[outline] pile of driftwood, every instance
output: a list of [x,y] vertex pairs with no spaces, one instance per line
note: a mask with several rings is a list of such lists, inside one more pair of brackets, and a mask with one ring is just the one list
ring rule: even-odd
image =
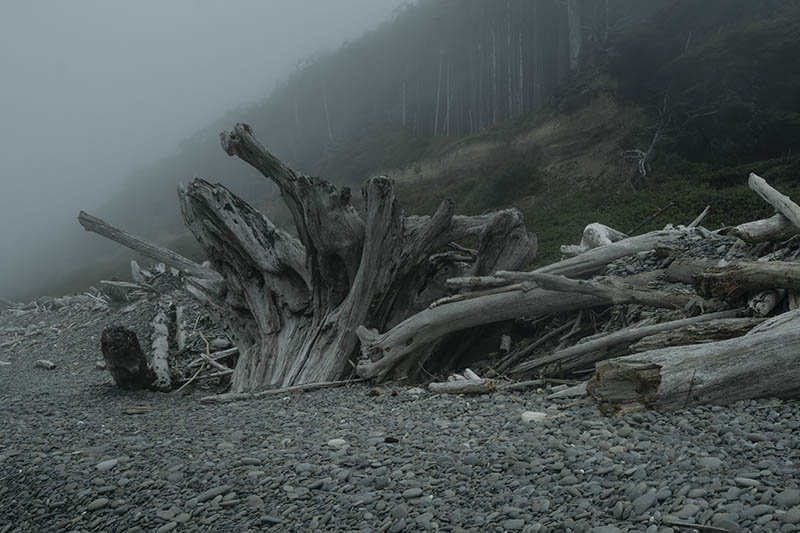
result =
[[[537,239],[526,231],[520,214],[512,209],[476,216],[456,216],[451,202],[444,202],[432,217],[405,217],[395,198],[391,181],[379,176],[364,184],[364,213],[352,208],[349,189],[338,189],[326,181],[297,174],[272,155],[258,142],[249,126],[241,124],[221,136],[224,151],[247,162],[278,185],[295,221],[296,237],[279,228],[226,188],[197,179],[178,191],[184,219],[211,262],[201,265],[82,212],[78,219],[86,227],[180,271],[188,291],[204,304],[238,349],[238,359],[230,368],[232,393],[217,400],[255,397],[269,389],[303,388],[346,383],[349,378],[422,380],[428,372],[449,372],[467,366],[469,348],[512,321],[529,331],[525,338],[505,330],[498,353],[483,364],[492,379],[557,379],[593,376],[587,388],[607,413],[619,413],[644,408],[669,409],[711,402],[720,403],[766,395],[791,398],[800,395],[795,312],[798,284],[798,263],[794,263],[795,235],[800,232],[800,208],[755,175],[749,185],[779,211],[775,217],[713,232],[700,226],[703,215],[688,225],[631,237],[597,223],[588,226],[580,245],[563,248],[567,259],[530,272],[520,270],[535,254]],[[726,261],[711,263],[682,253],[688,241],[710,241],[729,248]],[[658,268],[625,276],[595,276],[628,257],[657,257]],[[165,302],[162,347],[180,349],[169,332],[170,312]],[[467,236],[479,242],[475,250],[462,245]]]

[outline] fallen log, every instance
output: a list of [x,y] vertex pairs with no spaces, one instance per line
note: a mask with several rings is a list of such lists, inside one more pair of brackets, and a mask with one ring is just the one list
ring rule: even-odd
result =
[[753,244],[768,242],[780,242],[788,239],[800,233],[800,229],[781,213],[777,213],[769,218],[745,223],[735,226],[721,229],[720,233],[732,235],[748,243]]
[[679,346],[719,341],[742,336],[764,321],[764,318],[756,318],[746,317],[744,318],[723,318],[700,323],[689,324],[674,330],[659,333],[645,337],[630,346],[629,350],[634,353],[673,346]]
[[787,196],[782,194],[771,186],[762,178],[754,173],[751,173],[748,180],[749,187],[761,197],[766,202],[773,206],[777,212],[784,216],[798,229],[800,229],[800,207]]
[[[613,277],[605,278],[601,281],[591,280],[575,280],[560,276],[535,272],[529,273],[512,273],[513,279],[531,281],[545,289],[561,292],[571,292],[599,297],[611,304],[633,303],[660,308],[682,309],[698,299],[688,294],[638,288]],[[703,301],[698,303],[704,310],[718,310],[721,306],[719,302]],[[497,277],[503,278],[507,273],[501,271],[496,273]]]
[[739,400],[772,397],[787,399],[800,398],[800,359],[796,356],[800,349],[800,322],[795,319],[776,328],[749,334],[733,339],[709,343],[659,349],[603,361],[597,364],[595,373],[586,387],[603,413],[611,417],[648,409],[668,411],[706,404],[725,405]]
[[429,390],[435,393],[442,394],[481,394],[494,391],[496,388],[496,383],[494,380],[483,378],[485,379],[470,379],[442,382],[429,383]]
[[698,294],[706,297],[721,298],[731,301],[735,301],[749,292],[778,289],[800,289],[800,263],[776,261],[767,262],[759,261],[735,263],[724,267],[712,267],[695,276],[695,286]]
[[632,343],[649,336],[682,328],[693,324],[736,317],[742,310],[729,310],[647,326],[626,329],[594,338],[544,357],[523,363],[509,371],[509,375],[516,375],[536,370],[543,375],[567,374],[586,367],[611,356],[613,350],[626,347]]
[[164,247],[150,242],[125,230],[121,229],[98,218],[81,211],[78,217],[80,224],[88,231],[96,233],[148,257],[171,266],[192,276],[212,280],[220,280],[219,274],[210,269],[206,268],[175,252]]

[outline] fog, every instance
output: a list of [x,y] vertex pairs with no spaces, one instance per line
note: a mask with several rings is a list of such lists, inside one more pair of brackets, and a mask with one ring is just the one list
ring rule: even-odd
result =
[[91,210],[120,190],[126,176],[173,151],[179,142],[230,110],[266,97],[277,82],[287,77],[299,61],[319,51],[331,50],[371,29],[390,16],[399,0],[238,0],[234,1],[186,0],[143,0],[49,1],[5,0],[0,7],[0,253],[0,296],[17,298],[38,282],[25,274],[44,270],[33,266],[43,247],[65,234],[77,239],[87,235],[75,220],[80,209]]

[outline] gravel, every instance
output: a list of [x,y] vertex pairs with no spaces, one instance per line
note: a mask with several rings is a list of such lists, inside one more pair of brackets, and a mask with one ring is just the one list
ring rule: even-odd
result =
[[[153,302],[126,313],[87,306],[20,315],[0,312],[0,360],[12,363],[0,367],[0,533],[82,531],[385,531],[660,532],[681,531],[669,521],[695,522],[737,531],[800,531],[800,404],[770,400],[741,402],[727,407],[700,407],[669,414],[641,413],[618,419],[605,418],[589,400],[547,400],[545,392],[495,393],[474,397],[434,395],[424,390],[389,385],[374,397],[366,385],[221,405],[200,405],[203,390],[184,395],[120,390],[112,385],[108,372],[96,369],[101,329],[117,323],[132,327],[146,340]],[[33,368],[38,358],[53,361],[56,369]],[[123,414],[131,406],[150,406],[136,415]]]

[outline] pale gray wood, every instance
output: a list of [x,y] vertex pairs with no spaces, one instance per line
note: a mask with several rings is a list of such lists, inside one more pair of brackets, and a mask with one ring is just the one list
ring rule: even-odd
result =
[[[527,316],[577,310],[609,303],[607,298],[579,294],[561,293],[537,288],[530,290],[522,283],[518,290],[487,294],[476,298],[453,301],[423,310],[380,334],[375,328],[361,326],[356,330],[361,343],[362,357],[357,366],[358,376],[383,378],[388,371],[421,346],[427,345],[448,334],[487,324]],[[613,260],[669,243],[682,233],[675,231],[659,231],[625,239],[612,244],[590,250],[578,256],[535,270],[535,273],[581,276],[595,272]],[[495,275],[513,279],[515,274],[520,274],[523,278],[529,273],[498,270]]]
[[742,318],[736,318],[718,319],[700,323],[689,324],[680,328],[651,335],[643,338],[629,347],[630,351],[634,353],[672,346],[678,346],[723,340],[744,335],[766,319],[751,316]]
[[214,280],[220,279],[219,274],[194,262],[177,253],[162,246],[154,244],[140,237],[106,222],[98,218],[81,211],[78,217],[79,222],[87,231],[94,232],[150,258],[167,264],[196,277]]
[[[339,189],[321,179],[302,176],[283,164],[262,146],[249,126],[237,123],[233,131],[221,135],[224,150],[244,160],[278,185],[295,222],[299,238],[293,238],[224,187],[196,179],[178,192],[185,221],[218,272],[224,277],[227,291],[218,294],[191,280],[188,290],[209,303],[218,319],[225,324],[241,353],[232,378],[233,393],[308,383],[337,381],[350,375],[358,347],[357,326],[388,329],[447,293],[443,283],[448,276],[485,276],[495,269],[520,267],[535,254],[536,238],[526,231],[521,215],[513,209],[471,217],[454,215],[454,202],[444,201],[430,217],[404,217],[389,179],[381,176],[368,180],[362,189],[365,201],[364,219],[351,207],[349,189]],[[469,236],[478,237],[480,244],[471,264],[429,260],[451,242]],[[409,362],[430,353],[433,344],[414,346],[418,349]]]
[[731,234],[748,243],[754,244],[758,243],[776,241],[784,241],[800,233],[800,229],[796,226],[781,213],[777,213],[769,218],[745,223],[732,227],[721,230],[722,234]]
[[754,173],[751,173],[748,180],[749,187],[768,203],[789,220],[796,228],[800,229],[800,207],[787,196],[782,194],[771,186],[762,178]]
[[697,293],[707,297],[722,298],[729,300],[736,300],[748,292],[779,289],[800,289],[800,263],[777,261],[754,261],[736,263],[722,267],[711,267],[694,276]]
[[496,389],[496,381],[488,379],[471,380],[470,379],[444,382],[438,382],[430,383],[428,387],[430,391],[440,394],[479,394],[491,392]]
[[762,331],[723,341],[659,349],[604,361],[597,364],[595,375],[589,382],[587,388],[603,412],[609,415],[619,415],[646,409],[668,411],[705,404],[724,405],[740,400],[773,397],[785,399],[800,398],[800,359],[796,356],[800,349],[800,322],[796,319],[768,331]]
[[535,370],[545,375],[562,372],[567,373],[587,367],[610,356],[611,351],[620,346],[626,346],[638,340],[655,334],[678,329],[690,325],[715,320],[735,317],[741,310],[729,310],[647,326],[626,329],[594,338],[568,348],[557,351],[545,357],[523,363],[509,371],[510,376],[530,372]]

